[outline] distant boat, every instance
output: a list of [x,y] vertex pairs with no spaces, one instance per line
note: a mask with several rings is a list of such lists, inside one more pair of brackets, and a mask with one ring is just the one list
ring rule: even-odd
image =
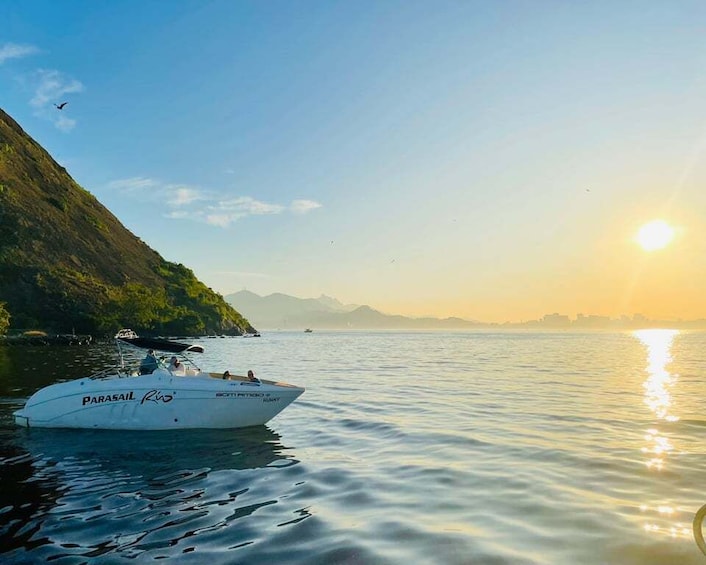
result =
[[243,334],[244,339],[245,338],[256,337],[261,337],[260,333],[258,332],[254,332],[256,333],[247,333]]
[[304,331],[306,332],[304,333],[312,333],[313,331],[312,329],[308,328],[307,327]]
[[137,333],[130,329],[122,329],[114,336],[116,340],[117,339],[134,339],[138,338],[138,337]]

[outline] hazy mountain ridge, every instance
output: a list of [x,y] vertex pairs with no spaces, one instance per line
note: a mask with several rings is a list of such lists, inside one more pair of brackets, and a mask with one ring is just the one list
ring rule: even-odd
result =
[[[225,295],[225,299],[251,320],[254,325],[263,329],[282,329],[297,330],[306,328],[321,329],[432,329],[460,330],[467,329],[530,329],[556,331],[563,330],[575,331],[596,330],[632,330],[650,328],[706,329],[706,320],[651,320],[639,314],[613,319],[606,316],[578,314],[575,319],[558,313],[548,314],[539,319],[516,322],[493,323],[452,317],[447,318],[423,317],[416,318],[382,313],[368,306],[344,305],[337,300],[324,296],[317,299],[303,299],[279,293],[262,297],[250,291],[242,291]],[[335,310],[332,306],[339,305],[339,309]]]
[[477,322],[455,318],[442,319],[429,317],[414,318],[397,315],[388,315],[373,309],[369,306],[345,305],[334,298],[323,296],[317,299],[304,299],[278,293],[262,297],[252,292],[245,290],[226,295],[225,299],[248,318],[255,326],[265,329],[303,329],[309,327],[317,329],[457,329],[479,327]]
[[177,333],[193,335],[207,333],[243,333],[254,328],[216,293],[196,279],[192,271],[182,265],[168,262],[133,234],[91,194],[76,183],[62,167],[7,114],[0,108],[0,303],[5,301],[14,328],[40,327],[63,332],[108,333],[125,326],[149,333]]

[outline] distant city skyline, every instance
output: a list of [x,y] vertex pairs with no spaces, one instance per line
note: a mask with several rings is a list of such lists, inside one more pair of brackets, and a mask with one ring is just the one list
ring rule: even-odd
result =
[[[629,315],[625,314],[615,318],[593,314],[577,313],[573,317],[569,314],[552,312],[535,319],[516,321],[493,322],[476,319],[469,319],[454,315],[443,318],[431,316],[418,316],[407,317],[408,320],[415,321],[433,318],[441,323],[446,319],[468,322],[468,327],[495,327],[557,329],[630,329],[652,328],[706,329],[706,318],[696,319],[651,319],[639,313]],[[344,304],[335,297],[323,295],[316,297],[298,297],[282,293],[273,293],[263,296],[251,291],[245,290],[225,296],[236,308],[242,303],[245,315],[265,316],[269,320],[278,319],[280,323],[266,324],[266,327],[289,327],[286,318],[295,318],[294,327],[301,325],[315,325],[312,318],[301,321],[295,313],[297,308],[291,309],[291,299],[307,306],[303,312],[298,312],[299,315],[312,312],[312,302],[319,302],[326,310],[344,314],[350,313],[360,308],[370,308],[369,304]],[[270,303],[266,310],[258,309],[247,299],[237,300],[244,292],[258,301],[279,297],[287,302],[281,303],[281,308],[275,308],[276,303]],[[399,312],[379,311],[383,315],[392,318],[402,316]],[[455,328],[460,326],[454,321]],[[438,327],[439,323],[432,326]]]
[[702,49],[706,3],[681,0],[612,3],[403,1],[273,3],[249,1],[97,2],[0,0],[0,78],[3,108],[135,234],[168,260],[188,265],[202,281],[224,296],[246,286],[262,294],[280,291],[300,296],[325,294],[407,316],[457,316],[499,323],[539,319],[548,312],[585,312],[613,318],[636,311],[651,319],[705,319],[706,247],[706,50]]
[[565,314],[554,313],[546,314],[537,320],[530,320],[522,322],[508,322],[500,325],[515,325],[533,327],[555,328],[598,329],[616,328],[625,329],[635,329],[657,327],[661,328],[666,327],[682,329],[706,329],[706,318],[688,320],[678,319],[661,320],[657,319],[651,319],[641,314],[623,315],[617,318],[578,313],[574,319]]

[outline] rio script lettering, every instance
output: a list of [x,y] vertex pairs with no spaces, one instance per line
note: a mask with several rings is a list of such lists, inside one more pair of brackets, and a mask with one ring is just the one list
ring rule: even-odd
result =
[[160,402],[164,403],[168,403],[172,401],[174,395],[168,394],[164,394],[157,390],[151,390],[144,395],[140,403],[143,404],[148,401],[155,403],[159,403]]

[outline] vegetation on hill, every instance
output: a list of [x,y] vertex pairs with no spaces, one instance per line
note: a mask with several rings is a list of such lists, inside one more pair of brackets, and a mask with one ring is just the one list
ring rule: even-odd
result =
[[2,303],[0,303],[0,335],[4,335],[6,333],[9,326],[10,318],[9,314],[5,308],[5,305]]
[[[246,319],[224,301],[222,297],[199,281],[191,270],[182,265],[168,262],[128,230],[91,194],[78,185],[59,164],[10,117],[0,109],[0,296],[15,328],[43,328],[59,332],[109,334],[124,326],[146,334],[193,335],[220,333],[238,334],[255,331]],[[3,317],[0,309],[0,329]]]

